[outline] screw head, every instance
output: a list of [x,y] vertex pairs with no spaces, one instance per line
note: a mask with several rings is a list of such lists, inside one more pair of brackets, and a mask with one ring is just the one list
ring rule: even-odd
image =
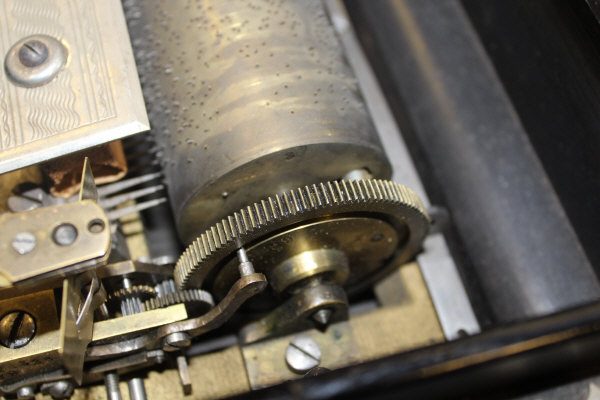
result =
[[317,343],[312,338],[305,336],[297,336],[291,341],[286,350],[285,357],[286,362],[290,369],[295,373],[302,374],[318,366],[321,360],[321,351]]
[[42,384],[41,389],[42,393],[50,395],[54,399],[63,399],[70,398],[74,392],[74,388],[73,384],[69,381],[65,380],[53,382]]
[[21,255],[29,253],[35,248],[36,244],[36,240],[35,235],[29,232],[19,232],[14,238],[12,242],[12,246],[14,250]]
[[24,311],[19,310],[15,310],[4,315],[0,320],[0,344],[5,347],[12,349],[20,348],[28,344],[32,340],[35,335],[36,329],[36,325],[35,320],[32,315]]
[[18,53],[19,59],[23,65],[30,68],[38,66],[45,62],[47,60],[49,52],[48,47],[42,42],[38,40],[34,39],[23,43]]
[[52,80],[66,63],[67,59],[67,50],[63,44],[57,39],[47,35],[31,35],[20,40],[11,47],[5,57],[4,66],[7,77],[16,85],[27,87],[34,87],[46,84]]
[[19,388],[16,393],[19,400],[24,399],[22,400],[29,399],[34,399],[35,397],[35,391],[33,387],[29,386],[26,386]]
[[52,237],[55,243],[61,246],[67,246],[72,244],[76,239],[78,235],[77,228],[73,224],[67,223],[63,223],[56,227],[53,232]]

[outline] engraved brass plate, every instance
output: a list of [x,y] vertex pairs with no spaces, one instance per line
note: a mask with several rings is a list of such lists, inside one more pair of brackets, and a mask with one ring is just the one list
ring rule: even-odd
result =
[[8,79],[5,70],[0,68],[0,174],[111,141],[150,129],[120,0],[95,1],[91,0],[0,0],[0,54],[3,60],[12,45],[25,37],[41,34],[57,38],[69,52],[66,64],[51,81],[39,87],[27,88],[15,85]]

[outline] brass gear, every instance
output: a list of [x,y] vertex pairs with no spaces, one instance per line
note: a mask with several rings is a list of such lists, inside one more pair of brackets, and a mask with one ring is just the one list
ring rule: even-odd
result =
[[166,307],[177,304],[185,304],[189,313],[196,316],[204,313],[214,306],[214,301],[211,294],[201,289],[188,289],[184,290],[171,292],[159,297],[150,298],[144,302],[144,310],[147,311]]
[[140,298],[143,300],[150,298],[155,297],[157,294],[156,290],[152,287],[148,285],[135,285],[133,286],[119,289],[111,293],[108,298],[108,302],[118,301],[122,301],[126,299],[135,297]]
[[[411,190],[399,184],[387,180],[365,179],[350,181],[344,180],[327,182],[308,186],[271,197],[247,207],[215,224],[192,242],[180,257],[175,267],[174,274],[175,283],[181,289],[201,286],[208,277],[214,277],[218,269],[231,262],[240,246],[251,246],[261,241],[304,223],[337,221],[348,217],[356,217],[385,222],[397,232],[403,232],[403,241],[390,259],[395,265],[408,260],[418,251],[429,227],[429,218],[419,197]],[[357,286],[365,287],[363,279]],[[255,267],[261,267],[255,263]]]

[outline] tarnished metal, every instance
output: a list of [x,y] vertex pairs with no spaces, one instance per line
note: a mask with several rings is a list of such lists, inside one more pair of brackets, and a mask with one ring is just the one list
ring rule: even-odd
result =
[[[151,348],[157,345],[163,338],[172,333],[179,332],[186,332],[192,337],[209,332],[219,327],[227,321],[245,301],[264,290],[267,284],[264,274],[255,273],[241,278],[233,285],[229,293],[213,308],[205,314],[199,317],[184,320],[161,326],[147,334],[131,339],[126,339],[117,343],[101,344],[96,344],[88,348],[87,354],[90,359],[112,356],[127,352],[131,352],[145,348]],[[164,311],[169,309],[158,309],[150,312]],[[112,320],[100,322],[102,323],[110,323]],[[148,313],[137,314],[142,317]]]
[[243,327],[240,331],[239,335],[241,343],[250,343],[265,339],[269,337],[279,336],[294,332],[312,328],[315,324],[311,317],[316,312],[322,309],[328,309],[331,313],[329,322],[337,322],[348,318],[348,301],[344,290],[338,286],[321,284],[313,287],[306,287],[280,305],[264,317]]
[[[242,351],[248,375],[252,389],[257,389],[288,380],[300,378],[304,375],[290,370],[286,357],[286,351],[291,341],[295,339],[297,335],[290,335],[279,338],[243,346]],[[325,333],[315,330],[303,331],[301,335],[315,342],[321,351],[319,366],[329,369],[333,369],[358,363],[363,359],[354,333],[348,322],[342,322],[332,325]]]
[[318,277],[335,284],[342,285],[346,282],[349,274],[349,263],[345,253],[339,250],[326,248],[301,252],[289,258],[273,268],[269,275],[269,281],[271,285],[276,291],[281,293],[285,291],[295,284],[309,279]]
[[29,343],[34,337],[36,330],[35,318],[30,314],[21,310],[14,310],[2,316],[0,320],[0,344],[5,347],[11,349],[23,347]]
[[285,352],[285,359],[288,366],[295,372],[299,374],[303,374],[318,366],[321,361],[321,350],[316,342],[310,337],[299,335],[292,339]]
[[[146,113],[120,1],[110,0],[99,3],[92,0],[49,0],[41,3],[21,0],[2,1],[3,11],[0,15],[0,55],[4,58],[15,43],[24,40],[33,33],[50,48],[45,63],[28,69],[35,72],[48,66],[57,66],[54,61],[67,61],[52,80],[38,87],[26,88],[15,85],[7,76],[16,77],[12,64],[6,65],[8,74],[0,74],[0,173],[13,170],[105,143],[150,129]],[[68,49],[68,56],[57,56],[47,39],[55,38],[59,48]],[[31,64],[39,61],[17,55],[15,62],[21,62],[21,57]]]
[[56,371],[60,368],[62,363],[59,353],[59,318],[57,314],[55,298],[52,289],[31,294],[19,296],[0,301],[0,315],[4,315],[14,310],[21,310],[28,313],[35,319],[36,329],[36,334],[26,345],[18,348],[8,348],[0,345],[0,393],[9,385],[27,378],[52,371]]
[[303,187],[296,190],[273,196],[242,209],[209,229],[191,244],[176,264],[174,276],[176,283],[181,287],[201,287],[206,277],[217,275],[214,282],[206,282],[214,287],[214,294],[218,298],[230,287],[237,274],[237,262],[233,262],[223,268],[212,271],[227,262],[241,245],[254,244],[247,252],[257,271],[265,273],[291,257],[305,251],[325,248],[339,250],[345,253],[349,263],[350,276],[345,286],[350,291],[363,288],[384,271],[390,261],[403,262],[414,256],[427,232],[429,220],[418,197],[410,189],[392,182],[380,180],[348,181],[342,180]]
[[[143,331],[186,319],[187,315],[184,304],[178,304],[167,308],[149,311],[142,313],[100,321],[95,323],[92,341],[97,342],[105,341],[111,339],[119,338],[135,331]],[[94,353],[91,349],[88,353]]]
[[[71,376],[78,384],[82,384],[83,374],[83,367],[87,346],[92,340],[94,311],[106,300],[106,293],[100,281],[94,272],[91,272],[68,278],[64,280],[61,307],[59,350],[65,367]],[[86,286],[90,286],[85,297],[81,294]]]
[[350,170],[367,169],[375,178],[389,178],[390,168],[359,94],[355,79],[345,60],[339,43],[321,1],[291,1],[267,3],[255,8],[241,0],[226,1],[210,0],[198,7],[176,2],[138,0],[126,2],[141,77],[147,84],[144,88],[156,139],[164,158],[164,169],[178,229],[184,242],[188,243],[221,218],[268,195],[322,181],[341,178]]
[[[96,222],[108,227],[108,221],[103,210],[90,199],[85,201],[47,207],[20,213],[6,213],[0,216],[0,252],[2,256],[0,260],[0,286],[9,286],[30,279],[40,279],[59,274],[62,276],[96,266],[103,262],[107,257],[111,242],[110,229],[103,229],[99,232],[89,228]],[[56,228],[67,223],[77,231],[77,237],[67,245],[61,245],[53,240]],[[14,248],[14,240],[19,237],[21,232],[27,232],[35,237],[36,246],[32,250],[23,253]]]

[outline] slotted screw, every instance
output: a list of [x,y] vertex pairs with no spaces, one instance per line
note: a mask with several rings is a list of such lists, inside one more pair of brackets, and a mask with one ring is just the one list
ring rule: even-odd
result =
[[35,335],[36,329],[35,319],[28,312],[17,310],[5,314],[0,320],[0,344],[7,348],[14,349],[22,347],[28,344],[32,340]]

